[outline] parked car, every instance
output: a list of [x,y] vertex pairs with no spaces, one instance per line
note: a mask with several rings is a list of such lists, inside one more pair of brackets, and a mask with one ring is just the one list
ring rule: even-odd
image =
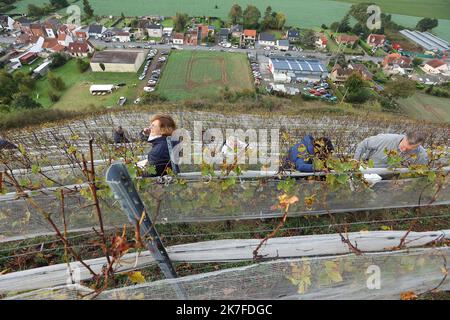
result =
[[141,74],[143,75],[139,76],[139,80],[143,80],[144,79],[146,75],[145,74]]
[[138,98],[134,100],[134,104],[139,104],[141,102],[141,98],[139,96]]
[[267,46],[263,48],[265,49],[263,50],[269,51],[272,49],[268,46]]
[[147,86],[142,89],[146,92],[151,92],[155,91],[155,88],[151,87],[147,87]]

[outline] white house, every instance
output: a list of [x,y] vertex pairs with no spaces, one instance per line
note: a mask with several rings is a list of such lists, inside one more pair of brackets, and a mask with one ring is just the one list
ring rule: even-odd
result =
[[161,24],[149,24],[146,29],[149,37],[157,38],[161,38],[163,35],[163,28]]
[[114,37],[115,40],[116,38],[116,41],[123,42],[129,42],[131,41],[130,34],[131,33],[123,31],[121,32],[117,32]]
[[172,27],[164,27],[163,29],[163,33],[165,36],[169,36],[170,37],[172,35],[173,31],[174,28]]
[[283,51],[288,51],[289,49],[289,40],[277,40],[277,46],[278,50]]
[[182,33],[175,33],[172,40],[173,44],[182,45],[184,44],[184,34]]
[[260,45],[267,46],[275,46],[276,42],[275,36],[274,35],[269,33],[263,32],[264,33],[260,33],[259,36],[258,42]]
[[426,73],[433,74],[447,73],[448,71],[448,66],[445,62],[445,61],[437,59],[434,59],[427,62],[422,66],[422,70],[426,72]]
[[14,30],[14,25],[15,21],[10,17],[5,15],[1,15],[3,16],[0,16],[0,30],[5,30],[10,31]]

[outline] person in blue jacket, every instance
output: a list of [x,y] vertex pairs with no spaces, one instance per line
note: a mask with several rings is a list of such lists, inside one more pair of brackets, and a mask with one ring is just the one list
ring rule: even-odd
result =
[[[289,149],[289,152],[286,160],[285,161],[284,169],[293,169],[302,172],[311,172],[320,171],[314,169],[314,159],[324,160],[327,159],[334,149],[334,147],[330,139],[326,137],[315,139],[310,135],[306,135],[302,140]],[[327,171],[326,168],[321,171]]]
[[[169,169],[179,171],[177,164],[173,169],[170,157],[167,141],[167,137],[171,136],[176,127],[175,121],[169,115],[155,115],[150,121],[151,124],[149,128],[146,128],[141,131],[140,136],[141,140],[148,141],[152,146],[147,158],[148,162],[147,163],[148,166],[153,165],[156,169],[156,174],[150,175],[145,173],[145,176],[162,176],[167,174]],[[174,147],[179,141],[171,143]]]

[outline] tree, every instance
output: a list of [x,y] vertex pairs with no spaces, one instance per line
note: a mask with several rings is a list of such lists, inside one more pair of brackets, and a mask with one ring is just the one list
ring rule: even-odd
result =
[[57,9],[64,8],[68,6],[69,5],[67,0],[50,0],[50,2],[51,6]]
[[326,24],[322,24],[321,27],[321,28],[325,30],[328,29],[327,25]]
[[282,30],[286,22],[286,17],[284,13],[278,12],[277,12],[275,20],[276,22],[276,29],[278,30]]
[[229,16],[230,21],[233,25],[237,24],[241,22],[243,17],[242,7],[238,4],[233,4],[231,8],[228,16]]
[[100,63],[99,65],[103,72],[104,70],[105,72],[106,67],[105,67],[104,63]]
[[28,15],[30,16],[37,17],[41,16],[45,14],[44,10],[40,7],[37,6],[33,4],[29,4],[28,7]]
[[338,33],[339,32],[346,33],[350,31],[351,29],[349,22],[350,16],[349,14],[346,14],[341,21],[339,25]]
[[351,6],[349,13],[352,16],[361,24],[366,24],[366,22],[369,16],[368,17],[367,9],[369,5],[368,3],[359,3]]
[[89,62],[85,61],[82,59],[77,59],[77,63],[76,61],[77,67],[80,73],[82,73],[86,71],[89,67],[90,66]]
[[356,103],[363,103],[370,99],[372,95],[370,91],[367,87],[368,86],[367,82],[363,80],[360,74],[354,71],[348,78],[345,82],[344,85],[346,91],[345,98],[347,102]]
[[51,72],[50,71],[47,75],[48,80],[51,86],[56,90],[60,91],[65,89],[65,84],[62,78],[55,75]]
[[188,22],[189,18],[187,14],[183,13],[176,13],[175,17],[173,17],[174,28],[176,32],[183,32]]
[[262,30],[265,30],[271,27],[273,24],[272,10],[271,6],[268,6],[265,11],[263,19],[261,23],[261,26]]
[[421,59],[423,58],[415,57],[412,61],[413,66],[416,67],[420,66],[423,62],[425,60]]
[[437,19],[429,18],[424,18],[417,22],[416,29],[422,32],[433,29],[434,28],[438,26],[438,21]]
[[401,77],[393,81],[386,83],[384,89],[384,93],[393,99],[398,98],[406,98],[414,94],[416,89],[416,85],[414,81]]
[[28,93],[20,92],[16,93],[12,96],[12,102],[11,104],[13,108],[18,109],[31,109],[40,108],[43,106],[42,105],[31,98]]
[[52,64],[51,62],[50,67],[52,69],[54,69],[64,65],[68,60],[67,56],[63,54],[59,53],[55,53],[51,55]]
[[49,96],[51,101],[53,102],[57,102],[60,98],[60,94],[59,96],[55,91],[51,90],[48,93]]
[[312,30],[307,30],[301,37],[301,41],[305,46],[309,47],[313,47],[315,44],[315,42],[317,39],[316,33]]
[[[83,0],[83,7],[84,11],[88,18],[91,18],[94,14],[94,12],[88,0]],[[123,13],[122,14],[123,16]]]
[[248,5],[245,10],[243,14],[244,27],[247,28],[254,29],[258,28],[259,24],[259,19],[261,18],[261,14],[258,8],[253,5]]

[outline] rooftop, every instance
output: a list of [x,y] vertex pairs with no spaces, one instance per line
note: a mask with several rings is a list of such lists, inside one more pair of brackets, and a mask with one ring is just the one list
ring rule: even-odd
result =
[[300,72],[305,71],[309,72],[318,73],[327,72],[326,68],[319,60],[309,59],[304,59],[277,57],[270,58],[270,59],[275,69],[282,70],[290,70]]
[[96,63],[103,63],[134,64],[139,54],[143,53],[143,50],[107,50],[103,51],[96,51],[91,61],[91,62]]

